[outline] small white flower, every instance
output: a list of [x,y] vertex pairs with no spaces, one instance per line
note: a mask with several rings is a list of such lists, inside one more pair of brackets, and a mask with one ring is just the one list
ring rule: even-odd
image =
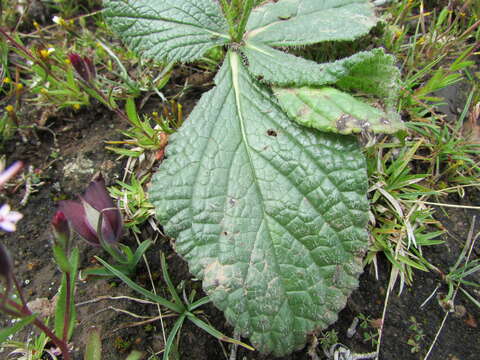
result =
[[18,212],[10,210],[10,206],[8,204],[4,204],[0,209],[0,228],[4,230],[5,231],[12,232],[16,230],[16,224],[19,220],[23,218],[22,214]]

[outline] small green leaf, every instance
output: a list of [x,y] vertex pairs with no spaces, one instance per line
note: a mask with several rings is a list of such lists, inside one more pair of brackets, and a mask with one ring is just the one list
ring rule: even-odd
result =
[[70,272],[71,270],[71,266],[69,261],[65,254],[64,249],[59,245],[54,245],[53,248],[53,253],[55,261],[63,273],[64,272]]
[[102,349],[101,338],[101,334],[99,328],[92,328],[87,332],[89,333],[85,351],[84,360],[101,360],[102,356],[101,355]]
[[188,308],[188,311],[192,312],[199,307],[204,305],[205,304],[209,303],[211,301],[209,297],[207,296],[204,297],[190,304]]
[[165,60],[170,61],[192,61],[201,58],[204,53],[213,47],[226,44],[229,39],[227,23],[217,3],[210,0],[163,0],[159,1],[143,0],[104,0],[105,10],[104,15],[107,22],[113,29],[121,35],[123,40],[135,51],[159,61]]
[[294,46],[312,44],[324,41],[343,40],[352,40],[368,33],[378,20],[374,15],[373,7],[368,0],[300,0],[296,1],[288,0],[282,0],[275,2],[269,2],[254,9],[247,24],[247,31],[244,37],[246,41],[252,40],[273,46]]
[[127,98],[125,107],[128,118],[132,124],[133,124],[138,127],[141,127],[141,123],[138,117],[138,113],[137,112],[135,103],[133,99],[134,98],[128,97],[130,98]]
[[24,318],[23,318],[10,327],[3,329],[0,330],[0,346],[4,342],[11,336],[22,330],[24,327],[30,324],[35,320],[37,314],[33,314]]
[[132,351],[126,359],[127,360],[141,360],[143,356],[143,353],[138,351]]
[[318,89],[302,87],[303,88],[276,88],[274,92],[278,99],[281,106],[291,119],[304,126],[311,127],[323,131],[345,134],[360,133],[360,132],[369,131],[376,133],[387,133],[391,134],[406,129],[398,114],[392,112],[387,113],[382,110],[367,104],[348,94],[334,88],[328,87]]
[[130,266],[135,267],[141,259],[141,258],[148,249],[153,243],[151,240],[145,240],[140,244],[133,255],[131,263],[128,265],[132,265]]
[[132,157],[136,158],[143,154],[143,151],[138,151],[125,149],[121,148],[111,147],[108,146],[105,148],[120,155],[126,156],[128,157]]

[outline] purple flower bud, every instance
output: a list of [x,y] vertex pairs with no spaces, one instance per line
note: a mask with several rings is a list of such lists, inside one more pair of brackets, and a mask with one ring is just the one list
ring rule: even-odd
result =
[[90,82],[94,80],[96,76],[96,71],[93,63],[90,58],[84,57],[82,58],[79,54],[75,53],[68,54],[68,56],[71,63],[74,68],[79,76],[86,82]]
[[[101,245],[100,239],[112,245],[117,243],[122,234],[123,222],[119,209],[114,204],[112,199],[108,194],[103,177],[99,173],[88,186],[83,196],[80,196],[80,201],[61,201],[59,204],[59,210],[63,213],[77,233],[84,239],[91,244],[97,246]],[[97,229],[99,224],[101,218],[101,228],[99,235]]]
[[63,249],[68,249],[69,242],[71,233],[69,224],[63,212],[57,211],[54,215],[51,222],[53,234],[54,234],[54,241],[60,244]]
[[6,295],[10,292],[12,280],[13,264],[12,258],[11,258],[10,254],[7,249],[3,244],[0,244],[0,277],[4,279],[6,283]]

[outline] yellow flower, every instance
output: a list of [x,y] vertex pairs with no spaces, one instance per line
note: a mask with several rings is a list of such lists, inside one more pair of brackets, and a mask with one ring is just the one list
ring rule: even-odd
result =
[[7,84],[11,83],[11,79],[8,77],[7,77],[3,79],[3,83]]
[[49,54],[48,50],[42,49],[41,51],[40,49],[40,53],[39,51],[41,57],[44,59],[48,58]]
[[80,104],[73,104],[73,109],[75,110],[79,110],[81,108]]
[[5,108],[5,110],[9,113],[13,113],[14,111],[14,107],[11,105],[7,105]]
[[23,89],[24,86],[22,85],[24,84],[18,83],[16,84],[16,88],[18,91]]
[[52,19],[52,21],[56,24],[60,25],[61,26],[66,26],[67,24],[67,23],[62,17],[54,16]]
[[40,31],[41,29],[40,25],[35,21],[33,21],[33,24],[37,31]]

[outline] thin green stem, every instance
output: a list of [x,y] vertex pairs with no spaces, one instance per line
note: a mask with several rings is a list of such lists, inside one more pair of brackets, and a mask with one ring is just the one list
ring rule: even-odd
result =
[[23,294],[23,292],[17,279],[15,275],[12,272],[12,279],[18,294],[22,304],[26,309],[27,305],[27,304]]
[[254,4],[254,0],[246,0],[246,2],[243,6],[243,9],[240,21],[237,27],[236,32],[236,36],[235,40],[236,42],[240,42],[242,40],[248,20]]
[[235,36],[235,23],[234,18],[235,18],[232,5],[227,2],[227,0],[220,0],[221,6],[225,15],[225,17],[229,26],[229,31],[230,35],[234,40]]
[[40,66],[45,72],[45,73],[56,81],[63,84],[67,88],[71,91],[76,92],[76,89],[72,88],[69,84],[57,78],[55,74],[51,71],[50,67],[43,62],[38,60],[30,50],[18,42],[12,37],[8,34],[6,30],[0,27],[0,34],[4,36],[8,40],[10,41],[13,46],[19,50],[34,63]]

